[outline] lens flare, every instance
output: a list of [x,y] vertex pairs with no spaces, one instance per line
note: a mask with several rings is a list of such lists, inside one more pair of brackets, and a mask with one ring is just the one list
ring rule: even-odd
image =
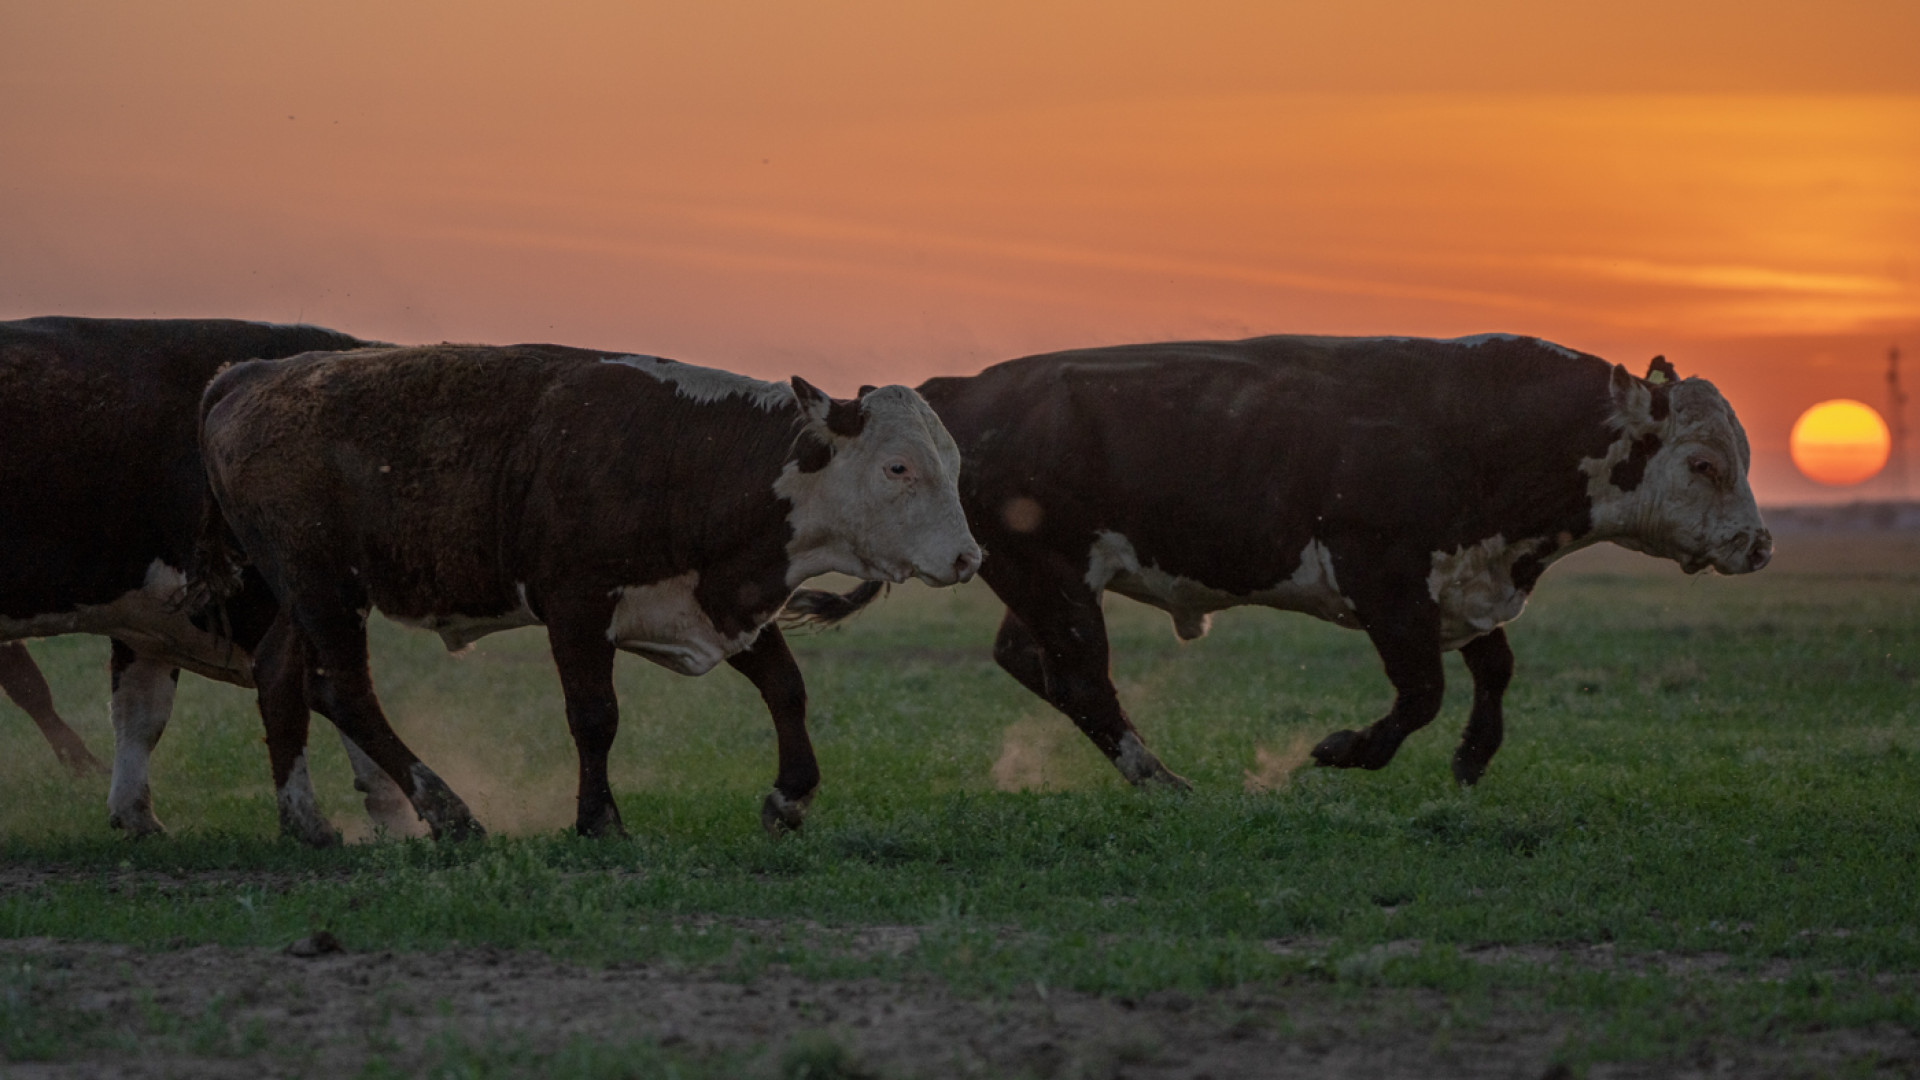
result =
[[1806,477],[1829,486],[1847,486],[1861,483],[1879,473],[1889,458],[1890,438],[1888,426],[1872,407],[1850,399],[1837,399],[1820,403],[1806,410],[1795,423],[1790,434],[1790,451],[1793,462]]

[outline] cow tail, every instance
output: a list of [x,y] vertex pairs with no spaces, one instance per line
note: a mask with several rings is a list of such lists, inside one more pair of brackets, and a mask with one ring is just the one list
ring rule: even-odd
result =
[[781,625],[788,627],[831,627],[841,623],[862,611],[886,589],[885,583],[868,581],[843,594],[824,590],[804,589],[797,590],[786,604],[780,616]]
[[[217,607],[220,620],[225,621],[225,601],[242,590],[244,557],[213,491],[213,482],[210,476],[201,496],[200,524],[186,575],[187,581],[183,603],[188,611],[198,613]],[[228,365],[221,368],[202,395],[197,436],[203,458],[205,453],[205,423],[208,412],[236,386],[243,384],[255,365]]]
[[201,525],[188,566],[180,606],[197,621],[203,615],[212,618],[215,624],[212,628],[224,636],[228,636],[226,601],[241,592],[243,581],[243,557],[217,502],[209,491],[203,498]]

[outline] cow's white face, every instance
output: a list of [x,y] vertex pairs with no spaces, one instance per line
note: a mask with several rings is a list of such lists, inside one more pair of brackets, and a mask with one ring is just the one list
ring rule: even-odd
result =
[[897,583],[914,576],[937,587],[970,580],[984,556],[968,530],[957,490],[961,461],[957,446],[933,410],[910,387],[892,386],[864,392],[856,402],[835,402],[797,377],[792,384],[806,421],[800,461],[788,464],[774,490],[792,502],[789,585],[828,571]]
[[1747,438],[1730,405],[1710,383],[1698,378],[1670,381],[1658,360],[1649,383],[1616,366],[1612,385],[1618,438],[1605,457],[1585,460],[1596,533],[1632,549],[1675,560],[1690,574],[1710,568],[1727,575],[1763,569],[1772,556],[1772,539],[1761,518],[1746,478],[1750,460]]

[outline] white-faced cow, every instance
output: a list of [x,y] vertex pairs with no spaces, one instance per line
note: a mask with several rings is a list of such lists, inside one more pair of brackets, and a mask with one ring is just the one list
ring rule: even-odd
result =
[[[1514,663],[1502,626],[1518,616],[1545,568],[1568,553],[1603,540],[1678,562],[1689,572],[1749,573],[1767,565],[1773,547],[1747,483],[1748,440],[1717,389],[1656,359],[1645,380],[1600,359],[1532,338],[1487,335],[1461,339],[1282,337],[1089,349],[1011,360],[968,378],[936,378],[919,387],[963,450],[962,495],[971,527],[989,554],[980,573],[1007,607],[993,652],[1003,669],[1073,720],[1130,782],[1186,785],[1143,745],[1111,684],[1101,594],[1108,590],[1167,610],[1182,640],[1205,634],[1211,612],[1247,604],[1302,612],[1368,633],[1397,695],[1390,713],[1362,731],[1335,731],[1312,751],[1318,765],[1378,769],[1441,707],[1444,651],[1461,649],[1476,690],[1452,772],[1463,785],[1478,781],[1503,738],[1502,700]],[[850,615],[879,591],[865,586],[843,597],[808,591],[794,598],[793,613],[829,621]]]
[[[317,349],[349,349],[366,343],[328,329],[223,320],[129,320],[46,317],[0,323],[0,643],[75,632],[111,636],[112,720],[116,738],[108,820],[135,835],[160,831],[147,782],[147,761],[169,718],[179,668],[240,685],[252,685],[250,648],[274,617],[271,595],[257,579],[228,605],[226,625],[190,618],[183,605],[183,575],[193,555],[208,494],[196,436],[200,394],[219,368],[258,357],[282,357]],[[0,647],[0,684],[34,716],[63,760],[83,766],[92,759],[73,732],[57,719],[43,680],[23,647]],[[375,774],[356,757],[358,771]]]
[[[511,347],[446,346],[299,357],[236,368],[212,382],[203,405],[202,444],[213,488],[234,540],[277,595],[288,618],[260,654],[288,658],[272,673],[262,661],[263,697],[288,680],[397,781],[437,837],[480,833],[465,804],[393,734],[370,685],[365,626],[370,609],[439,633],[451,650],[504,628],[544,624],[580,760],[576,829],[587,836],[623,831],[606,772],[618,715],[611,671],[616,650],[630,651],[683,674],[698,675],[727,660],[757,687],[772,715],[779,747],[779,776],[762,809],[767,828],[797,828],[820,777],[805,727],[805,685],[774,619],[801,581],[828,571],[944,585],[970,579],[981,559],[956,494],[959,452],[931,409],[908,387],[888,387],[836,402],[801,380],[775,384],[658,359],[531,344]],[[304,730],[277,730],[269,717],[268,747],[284,813],[306,813],[324,831],[317,807],[289,805],[289,778],[304,774]]]

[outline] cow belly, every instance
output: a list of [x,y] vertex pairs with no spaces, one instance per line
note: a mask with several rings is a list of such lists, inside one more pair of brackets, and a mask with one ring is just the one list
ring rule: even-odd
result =
[[251,654],[226,639],[194,626],[181,610],[185,581],[184,574],[157,558],[150,564],[143,584],[106,604],[80,605],[68,611],[42,614],[20,619],[0,619],[0,641],[84,633],[106,635],[122,641],[142,657],[185,669],[209,678],[249,687],[253,685]]
[[1171,574],[1152,564],[1142,565],[1130,541],[1119,533],[1101,532],[1090,553],[1087,583],[1096,590],[1107,589],[1170,612],[1178,636],[1188,641],[1206,634],[1211,612],[1237,606],[1257,605],[1304,613],[1351,629],[1359,625],[1351,604],[1339,591],[1328,550],[1313,540],[1302,550],[1297,570],[1285,580],[1245,596],[1219,590],[1191,579]]
[[1529,596],[1514,584],[1511,574],[1513,563],[1542,546],[1540,541],[1530,540],[1510,543],[1498,535],[1450,552],[1434,552],[1428,581],[1429,591],[1441,610],[1441,650],[1454,650],[1520,616]]
[[758,628],[738,635],[722,635],[700,605],[694,592],[699,581],[697,570],[648,585],[622,587],[613,591],[617,603],[606,635],[615,646],[688,676],[704,674],[727,658],[749,647],[758,635]]
[[476,615],[461,613],[410,615],[397,614],[382,606],[382,613],[395,622],[407,627],[429,630],[439,635],[449,652],[459,653],[480,639],[493,633],[539,624],[540,620],[529,607],[525,583],[516,583],[517,606],[508,612],[485,615]]

